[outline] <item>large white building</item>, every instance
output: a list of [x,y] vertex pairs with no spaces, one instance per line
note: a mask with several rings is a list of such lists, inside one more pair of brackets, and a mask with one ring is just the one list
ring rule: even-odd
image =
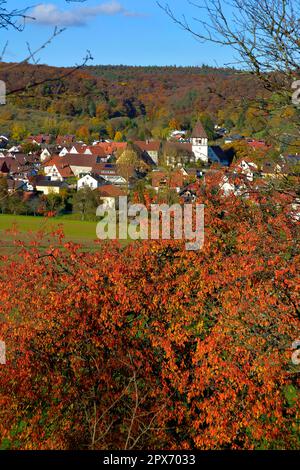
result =
[[208,162],[208,151],[209,153],[208,146],[208,137],[205,130],[204,129],[202,124],[199,120],[195,126],[193,130],[191,138],[192,146],[192,153],[193,151],[195,157],[195,161],[199,161],[200,160],[204,162]]
[[164,144],[163,151],[164,158],[168,166],[169,165],[175,166],[177,165],[181,166],[187,163],[202,162],[205,164],[209,163],[216,163],[227,166],[229,165],[228,158],[220,147],[216,145],[208,145],[208,136],[201,122],[199,120],[196,124],[192,132],[191,138],[189,143],[185,142],[177,142],[171,141]]

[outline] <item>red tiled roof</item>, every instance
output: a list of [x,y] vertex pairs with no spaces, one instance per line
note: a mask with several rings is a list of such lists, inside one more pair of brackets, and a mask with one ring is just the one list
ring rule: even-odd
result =
[[51,139],[51,136],[49,135],[40,134],[40,135],[33,136],[29,136],[27,140],[32,142],[33,141],[34,141],[40,144],[46,142],[44,143],[49,143]]
[[100,186],[98,189],[99,195],[102,197],[117,197],[124,196],[126,195],[125,191],[121,189],[117,186],[113,185],[103,185],[105,186]]
[[135,141],[134,144],[138,146],[142,151],[154,151],[158,152],[160,148],[161,142],[159,141]]
[[56,141],[57,144],[59,145],[68,144],[72,144],[75,138],[75,136],[71,135],[67,135],[63,136],[57,136]]
[[67,178],[75,176],[69,165],[67,165],[67,166],[59,168],[58,167],[58,171],[62,178]]
[[90,146],[85,148],[85,153],[88,149],[90,151],[92,155],[94,155],[104,157],[110,154],[110,152],[106,152],[104,148],[97,145],[98,146]]
[[104,150],[105,155],[110,155],[120,149],[125,149],[127,145],[127,143],[125,142],[101,142],[94,146],[95,147],[100,148]]
[[49,166],[56,165],[57,169],[61,168],[68,165],[71,166],[88,167],[92,167],[96,164],[97,160],[97,156],[86,154],[67,154],[63,157],[57,156],[53,156],[50,160],[43,162],[43,167]]
[[166,183],[166,187],[173,189],[178,187],[182,187],[184,183],[184,178],[183,174],[179,171],[172,172],[169,176],[167,173],[160,171],[156,171],[152,173],[152,187],[160,187],[161,184],[165,182]]
[[261,140],[251,140],[247,141],[247,143],[250,147],[255,148],[253,149],[258,148],[269,149],[271,146],[266,143],[265,141]]

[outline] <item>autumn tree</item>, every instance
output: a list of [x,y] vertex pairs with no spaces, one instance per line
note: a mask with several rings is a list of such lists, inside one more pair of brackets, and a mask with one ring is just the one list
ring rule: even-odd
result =
[[41,206],[43,207],[43,211],[46,213],[50,213],[54,215],[55,215],[61,210],[64,208],[65,204],[64,198],[59,194],[57,194],[53,192],[54,193],[50,193],[47,195],[43,195],[41,199]]
[[21,246],[22,256],[2,257],[0,265],[0,287],[2,298],[0,306],[0,337],[6,341],[7,357],[6,366],[1,366],[0,385],[1,404],[0,431],[2,449],[194,449],[299,449],[299,367],[292,362],[292,344],[299,335],[299,223],[291,215],[291,195],[277,191],[258,193],[249,186],[249,198],[224,197],[219,186],[221,174],[212,174],[197,190],[198,202],[205,203],[205,243],[202,251],[187,252],[182,241],[148,241],[120,246],[115,242],[97,243],[97,250],[88,252],[78,246],[64,242],[60,232],[46,251],[38,238],[29,250]]
[[24,124],[14,123],[11,130],[11,137],[13,141],[19,142],[23,140],[28,134],[28,132],[25,125]]
[[108,118],[109,114],[109,106],[106,102],[102,101],[98,103],[96,107],[96,117],[99,118],[100,121],[104,121]]
[[21,151],[25,154],[33,153],[36,152],[40,151],[40,146],[37,144],[30,142],[24,142],[21,147]]
[[87,142],[89,140],[90,134],[88,127],[86,125],[82,125],[77,131],[76,133],[77,137],[85,142]]
[[118,131],[117,131],[114,137],[114,141],[117,142],[122,142],[123,140],[123,136],[122,132]]
[[85,220],[88,218],[95,218],[96,214],[96,209],[99,203],[96,192],[90,188],[86,187],[76,192],[73,197],[72,201],[73,207],[73,211],[79,213],[81,217],[81,220]]
[[24,203],[23,196],[23,192],[21,191],[13,191],[9,196],[7,199],[7,205],[8,211],[12,214],[17,215],[26,213],[26,204]]

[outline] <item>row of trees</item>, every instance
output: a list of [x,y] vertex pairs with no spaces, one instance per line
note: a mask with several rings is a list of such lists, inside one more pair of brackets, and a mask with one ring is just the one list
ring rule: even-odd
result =
[[2,214],[27,215],[59,215],[73,212],[74,216],[78,215],[83,220],[95,220],[96,216],[96,209],[100,203],[100,198],[95,191],[87,188],[77,192],[64,190],[59,194],[51,193],[47,195],[26,193],[22,191],[13,191],[9,193],[7,187],[7,180],[0,177],[0,210]]

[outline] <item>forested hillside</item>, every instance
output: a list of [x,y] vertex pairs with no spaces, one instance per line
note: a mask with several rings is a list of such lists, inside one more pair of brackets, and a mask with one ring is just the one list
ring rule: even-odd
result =
[[[117,66],[92,66],[79,70],[27,64],[19,65],[1,63],[0,68],[0,78],[6,81],[8,92],[8,105],[0,109],[1,133],[7,133],[15,140],[21,139],[30,133],[76,134],[78,138],[89,140],[100,136],[117,140],[131,139],[164,138],[169,134],[170,129],[181,128],[189,130],[199,117],[211,123],[217,123],[252,136],[268,138],[278,134],[293,134],[293,121],[297,112],[294,108],[289,109],[289,102],[283,103],[282,98],[271,94],[265,90],[253,75],[232,69],[219,69],[206,66],[198,67],[139,67]],[[294,138],[290,137],[284,144],[285,146]]]

